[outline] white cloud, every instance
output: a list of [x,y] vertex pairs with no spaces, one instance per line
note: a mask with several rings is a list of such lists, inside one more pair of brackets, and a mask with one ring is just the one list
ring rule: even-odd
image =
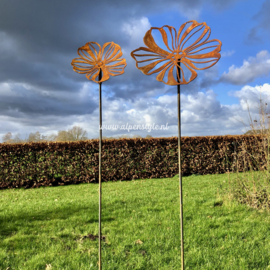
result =
[[[209,90],[205,93],[201,92],[193,95],[187,95],[181,94],[181,132],[182,136],[204,136],[234,134],[244,134],[249,128],[249,116],[245,100],[247,100],[249,105],[249,109],[253,119],[260,119],[259,110],[258,110],[260,95],[260,86],[253,87],[246,85],[238,91],[229,93],[238,98],[240,103],[229,105],[221,104],[217,99],[217,95],[213,90]],[[141,125],[146,124],[165,125],[168,123],[169,130],[150,131],[152,136],[177,136],[177,95],[164,95],[157,98],[138,98],[133,102],[127,103],[127,109],[114,113],[108,112],[108,116],[104,123],[108,124],[121,125],[127,123],[131,125]],[[270,84],[264,84],[261,88],[261,98],[270,103]],[[107,131],[105,136],[120,135],[125,131],[119,130],[117,131]],[[149,134],[147,130],[141,131],[131,131],[127,133],[133,135],[138,134],[142,136]],[[123,101],[118,100],[121,105]],[[239,121],[243,120],[245,125]],[[106,107],[107,101],[104,104]]]
[[[270,84],[265,83],[261,86],[256,86],[254,87],[247,85],[241,88],[241,90],[237,91],[229,91],[228,94],[229,96],[233,96],[239,99],[241,108],[245,111],[248,110],[246,101],[248,102],[249,108],[252,112],[257,112],[260,101],[260,97],[263,101],[268,99],[269,102],[270,94]],[[261,93],[261,98],[260,96]]]
[[151,25],[147,17],[143,17],[140,19],[132,19],[128,22],[125,22],[122,26],[121,30],[128,36],[129,36],[130,41],[130,45],[135,48],[142,46],[144,46],[143,39],[143,38],[145,34],[151,27]]
[[8,83],[0,83],[0,92],[1,96],[12,96],[15,94],[13,93],[12,93],[10,84]]
[[182,16],[184,16],[189,20],[199,20],[200,12],[201,14],[201,9],[199,8],[188,8],[183,12],[184,11],[180,8],[179,10]]
[[127,110],[126,113],[127,113],[134,116],[136,115],[136,110],[134,109],[129,109],[131,110]]
[[[230,135],[243,134],[250,128],[249,123],[249,117],[246,102],[247,99],[252,119],[260,120],[260,115],[258,109],[261,89],[261,99],[270,105],[270,84],[265,83],[261,88],[258,86],[253,87],[248,85],[242,87],[239,91],[229,92],[229,95],[239,99],[239,103],[231,105],[221,104],[217,99],[217,95],[213,90],[209,90],[205,93],[201,92],[190,95],[181,94],[181,136],[208,136],[232,134]],[[133,102],[124,100],[120,98],[113,101],[104,96],[102,101],[103,105],[103,125],[144,125],[148,124],[153,125],[166,125],[168,123],[169,130],[151,130],[150,134],[147,130],[110,130],[103,130],[103,136],[109,137],[127,134],[131,136],[136,135],[140,135],[144,137],[148,134],[156,137],[177,136],[178,129],[177,110],[177,95],[164,95],[157,98],[150,97],[146,98],[137,98]],[[99,135],[99,108],[96,108],[94,112],[82,115],[62,116],[60,117],[56,115],[50,116],[37,115],[34,120],[30,115],[26,115],[22,118],[19,111],[14,112],[14,116],[0,116],[1,130],[0,138],[8,132],[12,132],[13,138],[19,132],[23,140],[31,133],[38,131],[43,135],[56,134],[58,130],[69,130],[74,126],[78,126],[87,131],[87,138],[97,138]],[[243,119],[245,126],[241,122]],[[43,124],[41,128],[40,123]]]
[[[246,128],[251,129],[250,125],[251,121],[249,114],[250,113],[252,120],[253,120],[257,120],[258,127],[254,126],[260,130],[260,119],[262,119],[262,113],[260,108],[262,105],[264,113],[270,113],[267,109],[268,103],[270,106],[270,84],[266,83],[261,86],[257,85],[254,87],[247,85],[243,87],[238,91],[229,91],[227,95],[237,97],[239,100],[239,105],[231,105],[231,110],[234,112],[235,118],[241,121],[241,119],[246,118],[245,124]],[[265,118],[265,122],[261,122],[262,126],[268,127],[268,120],[270,119]],[[252,121],[252,125],[254,122]]]
[[151,124],[151,119],[152,119],[151,115],[147,114],[142,117],[145,119],[146,124]]
[[248,60],[244,60],[242,66],[240,67],[235,67],[235,65],[232,65],[229,69],[228,73],[223,73],[219,81],[221,82],[225,82],[230,83],[236,85],[240,85],[249,83],[253,81],[257,78],[269,75],[270,71],[270,55],[268,51],[267,50],[263,50],[258,53],[257,53],[256,57],[249,57]]
[[234,54],[235,52],[236,51],[233,50],[229,51],[221,52],[221,57],[228,57]]
[[122,24],[121,30],[124,35],[127,39],[128,43],[124,46],[122,46],[123,58],[127,59],[126,60],[127,66],[125,69],[125,79],[130,79],[128,80],[133,81],[134,71],[137,75],[140,71],[136,69],[136,63],[130,54],[132,51],[140,47],[144,47],[145,45],[143,41],[145,34],[151,27],[151,25],[147,17],[142,17],[139,19],[135,19],[133,18],[126,22]]

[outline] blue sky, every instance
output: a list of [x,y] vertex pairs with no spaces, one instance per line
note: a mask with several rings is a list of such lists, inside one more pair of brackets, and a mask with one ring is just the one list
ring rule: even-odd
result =
[[[188,20],[196,20],[199,22],[206,22],[211,29],[211,35],[209,39],[219,39],[222,43],[221,58],[218,63],[218,73],[220,77],[223,72],[227,72],[229,68],[233,65],[237,67],[241,67],[244,60],[248,60],[248,57],[256,55],[259,51],[268,48],[265,45],[270,36],[263,38],[265,33],[258,37],[264,41],[264,45],[249,39],[247,39],[251,29],[256,26],[256,21],[253,17],[258,14],[262,7],[262,5],[265,1],[259,0],[261,1],[239,1],[230,8],[225,11],[227,12],[218,11],[212,7],[207,8],[208,4],[204,4],[200,12],[195,9],[188,17],[179,15],[178,11],[165,12],[162,14],[156,14],[148,17],[151,26],[160,27],[166,24],[174,27],[178,30],[180,25]],[[223,84],[215,86],[215,92],[219,94],[216,99],[223,104],[233,104],[239,100],[236,97],[228,95],[228,86]],[[248,85],[253,86],[266,83],[265,78],[258,77]],[[240,87],[231,85],[230,90],[237,91]],[[162,44],[162,40],[159,40],[160,44]]]
[[[246,104],[247,100],[252,118],[259,120],[260,93],[263,101],[270,103],[270,84],[269,80],[270,66],[270,0],[247,1],[243,0],[224,0],[142,1],[69,1],[56,0],[52,2],[27,0],[22,3],[18,0],[11,1],[3,0],[0,5],[0,143],[5,134],[11,131],[13,139],[17,134],[22,139],[26,139],[30,133],[38,132],[42,135],[47,136],[78,126],[87,131],[87,138],[97,138],[99,134],[98,84],[88,80],[84,75],[74,72],[70,63],[77,56],[77,49],[87,42],[94,41],[102,45],[106,42],[112,41],[120,45],[127,64],[124,75],[111,78],[103,84],[103,125],[169,125],[167,130],[114,130],[103,130],[103,136],[139,135],[143,137],[149,134],[155,137],[166,137],[177,136],[177,87],[166,85],[156,80],[156,74],[146,76],[136,68],[134,59],[129,54],[139,47],[144,47],[143,38],[146,32],[152,27],[173,26],[177,31],[182,24],[191,20],[206,22],[211,29],[210,39],[219,39],[222,43],[220,60],[211,68],[198,72],[198,77],[187,85],[181,85],[181,136],[241,135],[250,129],[250,121]],[[156,39],[157,45],[164,46],[161,39]]]

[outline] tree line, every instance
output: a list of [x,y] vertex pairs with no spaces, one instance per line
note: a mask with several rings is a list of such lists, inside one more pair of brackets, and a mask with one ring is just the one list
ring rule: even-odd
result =
[[[20,143],[41,142],[56,142],[77,141],[88,140],[90,139],[86,137],[87,132],[80,127],[76,126],[73,127],[73,128],[67,131],[63,130],[64,131],[58,131],[58,134],[53,134],[46,136],[45,135],[41,135],[38,131],[35,133],[30,133],[27,139],[24,140],[20,138],[20,134],[18,133],[16,134],[14,138],[12,138],[12,134],[13,133],[9,132],[2,137],[3,144],[4,143],[9,143],[11,144],[16,143]],[[108,139],[127,138],[143,138],[139,135],[135,135],[132,137],[125,135],[121,135],[123,136],[115,137],[108,137],[102,136],[102,139]],[[146,138],[151,138],[152,136],[147,134]],[[99,137],[95,138],[92,139],[99,139]]]
[[[63,130],[64,131],[58,131],[58,134],[52,134],[47,136],[43,135],[41,135],[38,131],[35,133],[30,133],[27,139],[24,140],[20,138],[20,133],[16,134],[14,138],[12,138],[12,136],[11,132],[9,132],[2,137],[3,143],[20,143],[41,142],[55,142],[76,141],[88,140],[90,139],[86,137],[87,132],[80,127],[76,126],[73,127],[73,128],[67,131]],[[131,137],[127,135],[121,135],[123,136],[113,137],[108,137],[102,136],[102,139],[108,139],[129,138],[143,138],[139,135],[135,135]],[[255,133],[254,132],[253,130],[249,130],[243,135],[247,135]],[[152,135],[148,135],[144,138],[152,138]],[[262,132],[258,130],[256,133],[260,133]],[[99,137],[95,138],[92,139],[99,139]]]

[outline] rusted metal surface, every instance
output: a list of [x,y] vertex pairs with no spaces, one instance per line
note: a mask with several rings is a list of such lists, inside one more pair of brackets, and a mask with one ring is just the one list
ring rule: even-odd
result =
[[[102,268],[102,262],[101,243],[102,238],[101,225],[101,221],[102,203],[102,181],[101,183],[102,176],[101,178],[102,172],[102,161],[101,157],[102,149],[102,107],[102,82],[100,82],[99,85],[99,109],[100,121],[99,140],[99,270],[103,269]],[[99,74],[99,80],[101,80],[102,76],[102,71],[100,71]]]
[[[179,173],[180,216],[181,251],[181,269],[184,270],[185,266],[184,261],[184,237],[183,214],[182,176],[181,169],[181,121],[180,86],[182,84],[187,84],[197,77],[197,72],[194,70],[203,70],[211,67],[217,63],[221,56],[220,53],[222,42],[216,39],[207,41],[211,32],[210,27],[204,22],[199,24],[195,19],[182,24],[177,33],[175,28],[167,25],[159,28],[157,27],[151,27],[146,33],[143,40],[147,47],[140,47],[132,51],[131,54],[132,58],[136,61],[136,67],[146,75],[157,73],[156,79],[168,85],[177,85],[178,95],[178,151]],[[168,50],[164,50],[157,45],[153,37],[152,32],[153,29],[158,30],[162,36],[164,44]],[[187,41],[195,34],[199,32],[200,30],[201,32],[200,36],[190,45],[185,47]],[[184,72],[181,63],[191,72],[190,80],[186,80]],[[165,28],[169,31],[171,39],[171,44],[168,43],[168,36]],[[215,41],[216,44],[211,46],[207,46],[205,45]],[[209,52],[203,53],[204,50],[208,50],[210,48],[214,48]],[[208,64],[204,67],[197,67],[201,64]],[[183,31],[186,25],[190,24],[187,29]],[[165,82],[164,78],[167,73],[167,79]],[[142,63],[146,65],[141,66]]]
[[[216,39],[207,41],[211,32],[210,27],[204,22],[199,24],[196,20],[192,20],[185,23],[179,28],[178,33],[174,27],[166,25],[162,27],[152,27],[146,33],[143,40],[147,47],[141,47],[131,52],[131,56],[136,62],[136,67],[146,75],[157,73],[156,79],[168,85],[172,85],[187,84],[197,77],[197,72],[194,70],[203,70],[211,67],[217,63],[221,56],[220,53],[222,42]],[[153,29],[157,29],[162,36],[164,44],[168,50],[164,50],[157,45],[153,37],[152,32]],[[201,34],[193,44],[185,47],[186,43],[193,35],[201,30]],[[191,73],[191,77],[187,82],[183,70],[178,63],[180,61]],[[173,72],[177,67],[180,68],[182,74],[181,79],[177,72]],[[168,30],[170,34],[172,42],[168,45],[168,36],[165,30]],[[206,67],[201,68],[197,65],[209,63]],[[202,52],[208,49],[213,48],[212,52],[204,53]],[[217,44],[210,46],[204,46],[214,41]],[[183,32],[183,30],[187,24],[191,25]],[[149,57],[148,59],[140,60],[140,57]],[[166,82],[164,78],[167,71],[168,73]],[[162,66],[155,69],[155,67],[162,63]],[[139,66],[142,62],[146,66]],[[177,78],[174,78],[174,73],[177,74]],[[197,61],[202,59],[206,61]]]
[[[77,52],[80,57],[73,59],[71,63],[75,72],[82,74],[86,74],[86,78],[100,84],[99,85],[99,111],[100,121],[99,144],[99,264],[99,270],[102,270],[102,263],[101,242],[102,238],[101,225],[102,195],[102,176],[101,178],[102,170],[102,158],[101,160],[102,145],[102,83],[110,78],[110,76],[117,76],[123,74],[126,66],[126,59],[120,58],[122,55],[121,47],[113,42],[108,42],[104,44],[102,48],[98,43],[94,42],[88,42],[83,46],[79,48]],[[99,50],[97,51],[94,46],[94,44],[98,46]],[[98,77],[98,80],[95,79]]]
[[[181,139],[180,141],[181,135],[181,109],[180,104],[181,106],[180,97],[180,84],[177,85],[178,105],[178,153],[179,173],[179,186],[180,206],[180,230],[181,236],[180,234],[181,240],[181,254],[182,270],[184,270],[184,236],[183,217],[183,202],[182,185],[181,166]],[[177,72],[177,76],[179,73],[179,78],[177,78],[178,82],[180,81],[181,77],[180,67],[181,63],[182,62],[178,61]]]
[[[113,42],[108,42],[104,44],[102,48],[98,43],[94,42],[88,42],[83,46],[79,48],[77,52],[80,57],[73,59],[71,63],[75,72],[82,74],[86,74],[86,78],[95,82],[98,83],[104,82],[110,78],[110,76],[117,76],[123,74],[126,66],[126,59],[120,58],[122,55],[121,47]],[[95,50],[94,44],[98,46],[99,51]],[[101,80],[99,77],[100,71],[102,71],[102,75]],[[95,79],[98,78],[98,80]]]

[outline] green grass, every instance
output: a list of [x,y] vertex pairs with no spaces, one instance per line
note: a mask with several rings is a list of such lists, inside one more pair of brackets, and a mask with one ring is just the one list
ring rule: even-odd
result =
[[[0,191],[0,269],[28,269],[33,270],[46,268],[46,264],[57,270],[66,269],[98,269],[98,239],[93,241],[88,238],[80,240],[84,235],[93,234],[98,236],[98,218],[99,200],[97,184],[82,184],[76,185],[30,189],[4,190]],[[155,179],[102,183],[102,233],[106,238],[102,245],[102,265],[104,270],[153,269],[157,270],[180,269],[181,262],[180,253],[179,188],[179,177]],[[183,177],[183,197],[185,269],[223,269],[270,269],[270,217],[269,213],[251,209],[244,205],[222,201],[217,192],[224,193],[228,183],[228,177],[226,173],[219,175],[211,175]]]

